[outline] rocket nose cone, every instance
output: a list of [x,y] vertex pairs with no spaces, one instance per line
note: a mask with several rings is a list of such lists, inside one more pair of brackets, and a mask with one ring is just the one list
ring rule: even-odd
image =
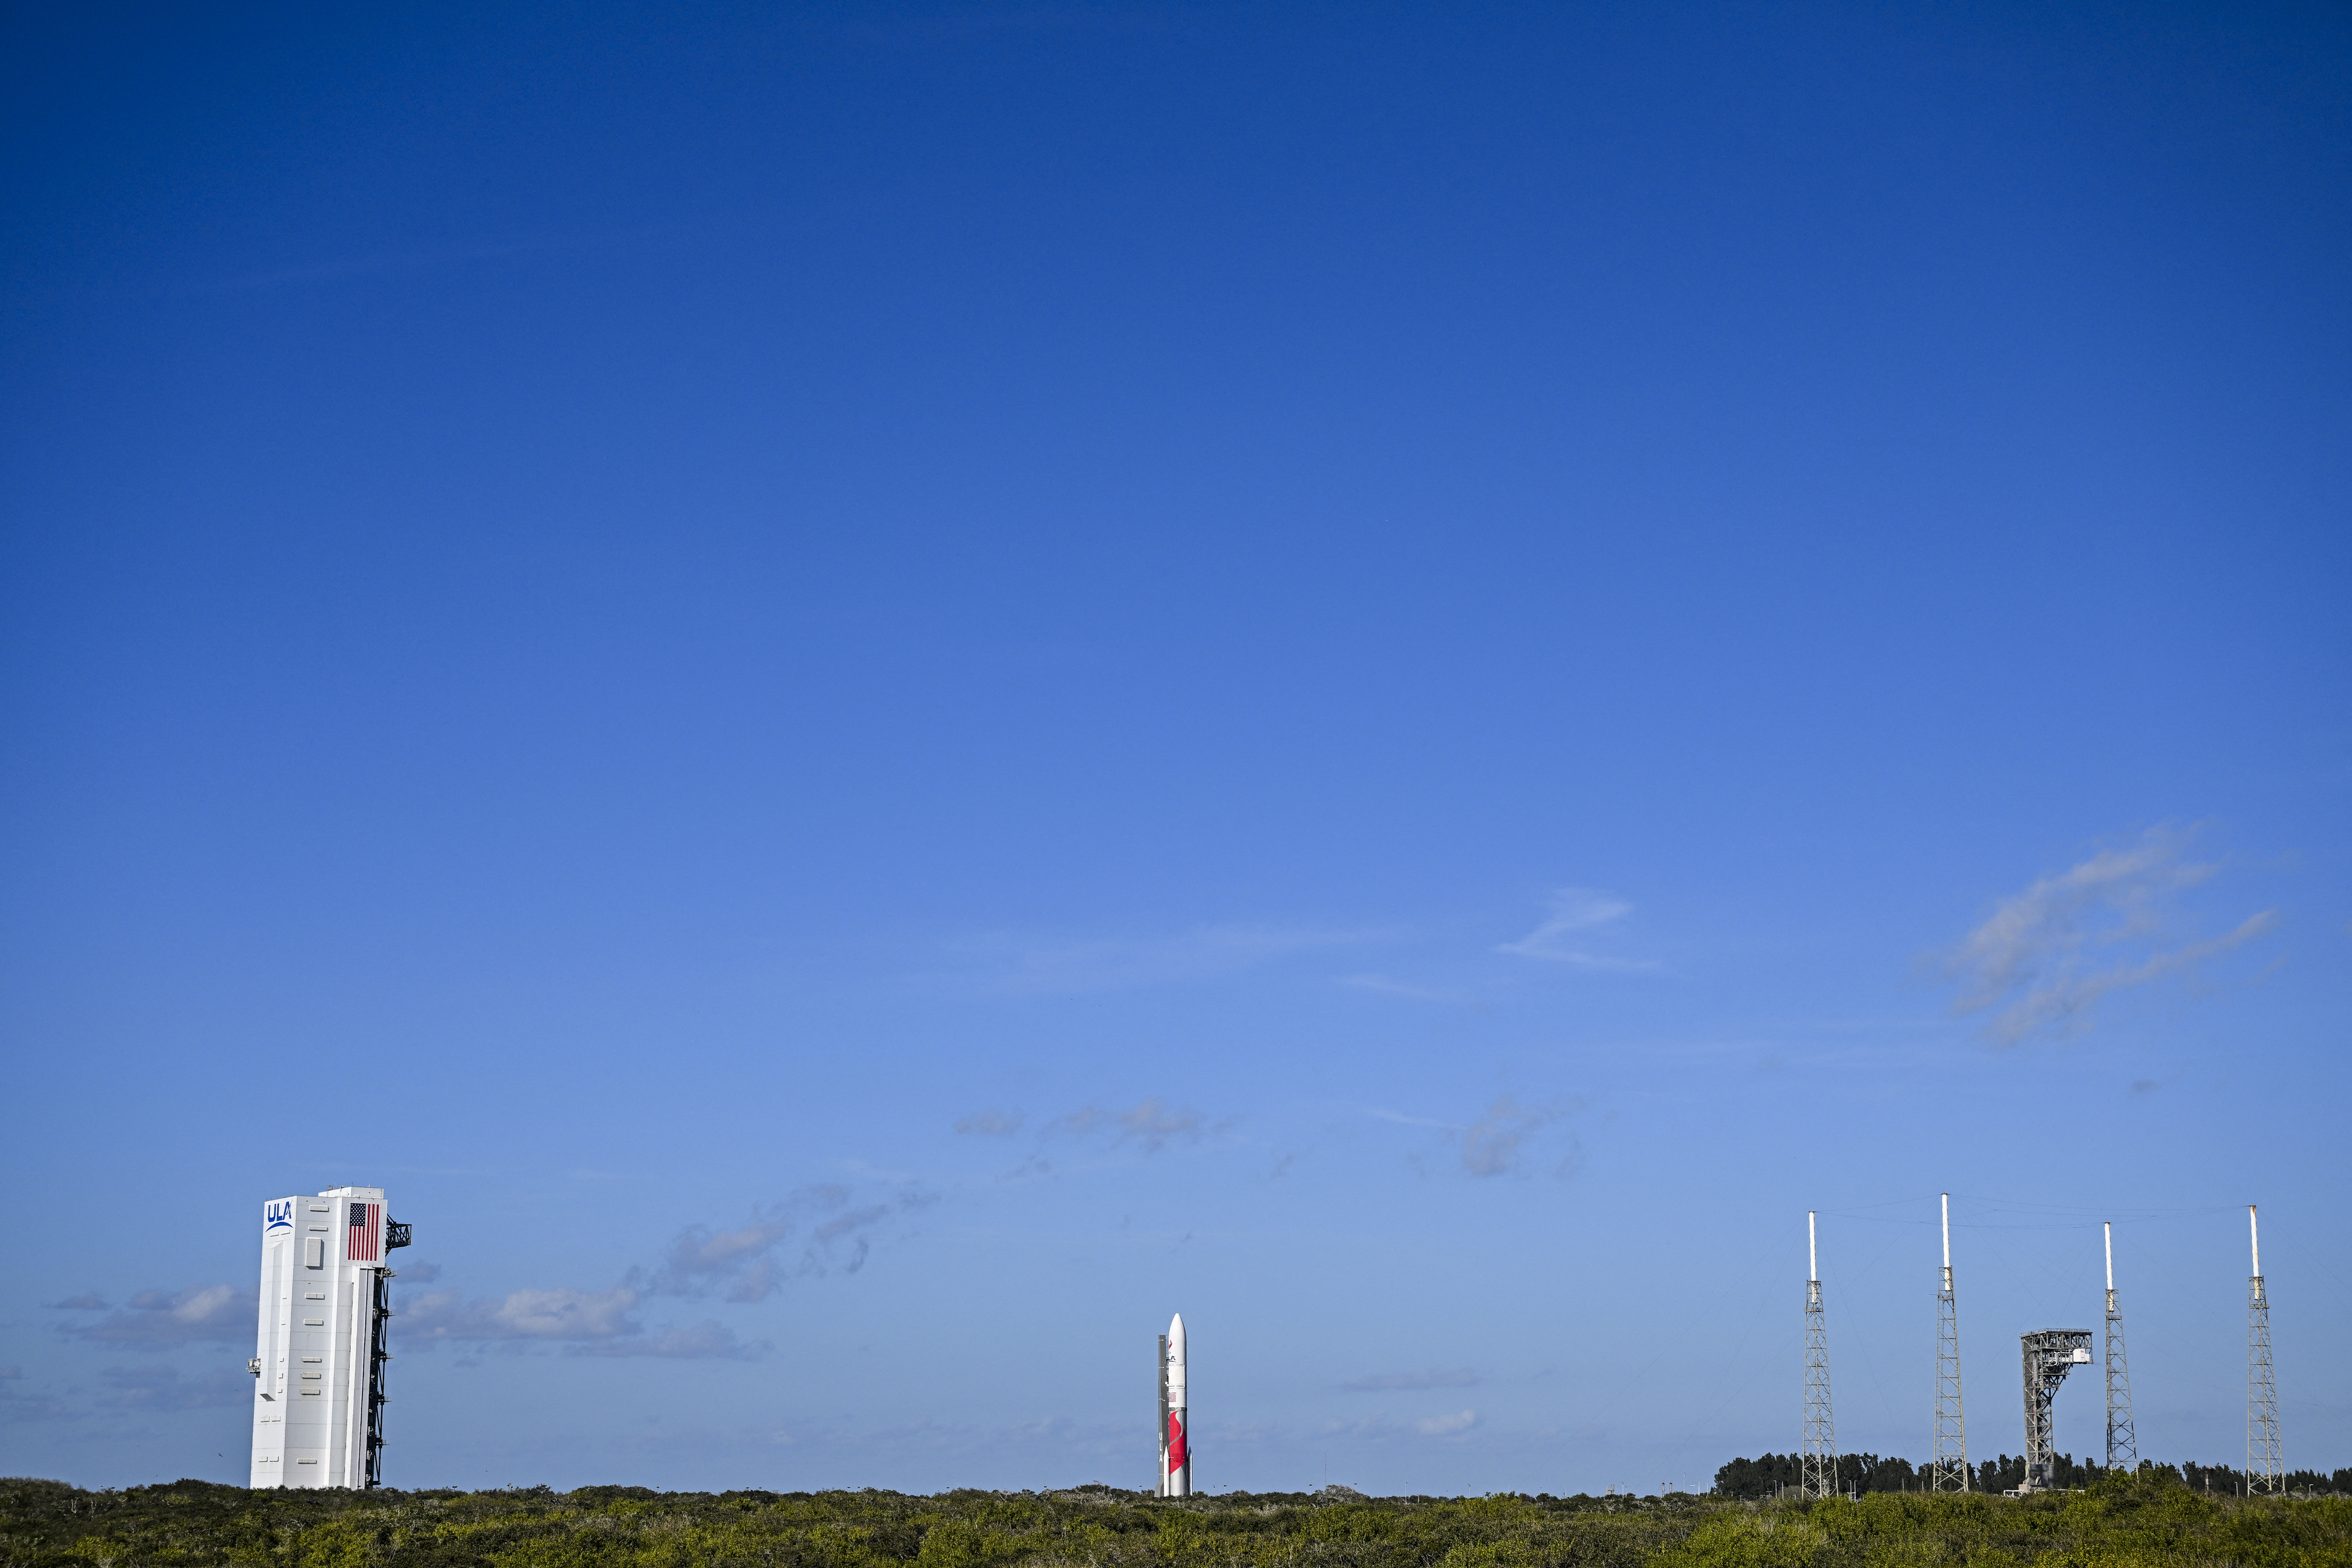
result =
[[1181,1316],[1179,1312],[1172,1318],[1169,1336],[1171,1353],[1180,1352],[1185,1343],[1185,1329]]

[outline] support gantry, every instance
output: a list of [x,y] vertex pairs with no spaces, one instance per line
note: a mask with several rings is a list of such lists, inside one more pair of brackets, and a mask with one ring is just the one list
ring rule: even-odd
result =
[[2055,1393],[2074,1366],[2090,1364],[2093,1331],[2085,1330],[2044,1330],[2021,1335],[2026,1452],[2025,1477],[2018,1491],[2023,1493],[2050,1489],[2054,1484],[2055,1453],[2052,1406]]

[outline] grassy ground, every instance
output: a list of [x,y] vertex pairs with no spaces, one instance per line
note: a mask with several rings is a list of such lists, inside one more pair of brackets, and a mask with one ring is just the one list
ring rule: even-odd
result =
[[1038,1495],[961,1491],[923,1498],[887,1492],[665,1494],[628,1487],[493,1491],[258,1492],[194,1481],[97,1493],[40,1480],[0,1480],[0,1568],[1496,1568],[1654,1564],[1661,1568],[1763,1568],[2054,1565],[2075,1568],[2242,1564],[2269,1568],[2352,1568],[2352,1499],[2238,1500],[2121,1478],[2085,1491],[2024,1500],[1881,1494],[1817,1504],[1740,1504],[1700,1499],[1325,1499],[1297,1495],[1223,1494],[1174,1504],[1101,1488]]

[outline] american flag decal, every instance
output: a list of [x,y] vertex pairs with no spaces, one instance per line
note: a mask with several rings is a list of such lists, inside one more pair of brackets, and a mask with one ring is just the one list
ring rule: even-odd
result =
[[374,1262],[382,1259],[382,1205],[357,1201],[349,1203],[346,1260],[356,1262]]

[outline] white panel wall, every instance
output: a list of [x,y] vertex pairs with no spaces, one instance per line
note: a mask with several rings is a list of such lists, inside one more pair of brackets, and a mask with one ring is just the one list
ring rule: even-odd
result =
[[[250,1486],[257,1487],[361,1487],[364,1485],[374,1277],[383,1267],[381,1243],[375,1261],[355,1262],[347,1258],[351,1203],[385,1204],[383,1188],[339,1187],[316,1195],[268,1200],[262,1210],[260,1289]],[[388,1209],[378,1208],[378,1226],[388,1228]]]

